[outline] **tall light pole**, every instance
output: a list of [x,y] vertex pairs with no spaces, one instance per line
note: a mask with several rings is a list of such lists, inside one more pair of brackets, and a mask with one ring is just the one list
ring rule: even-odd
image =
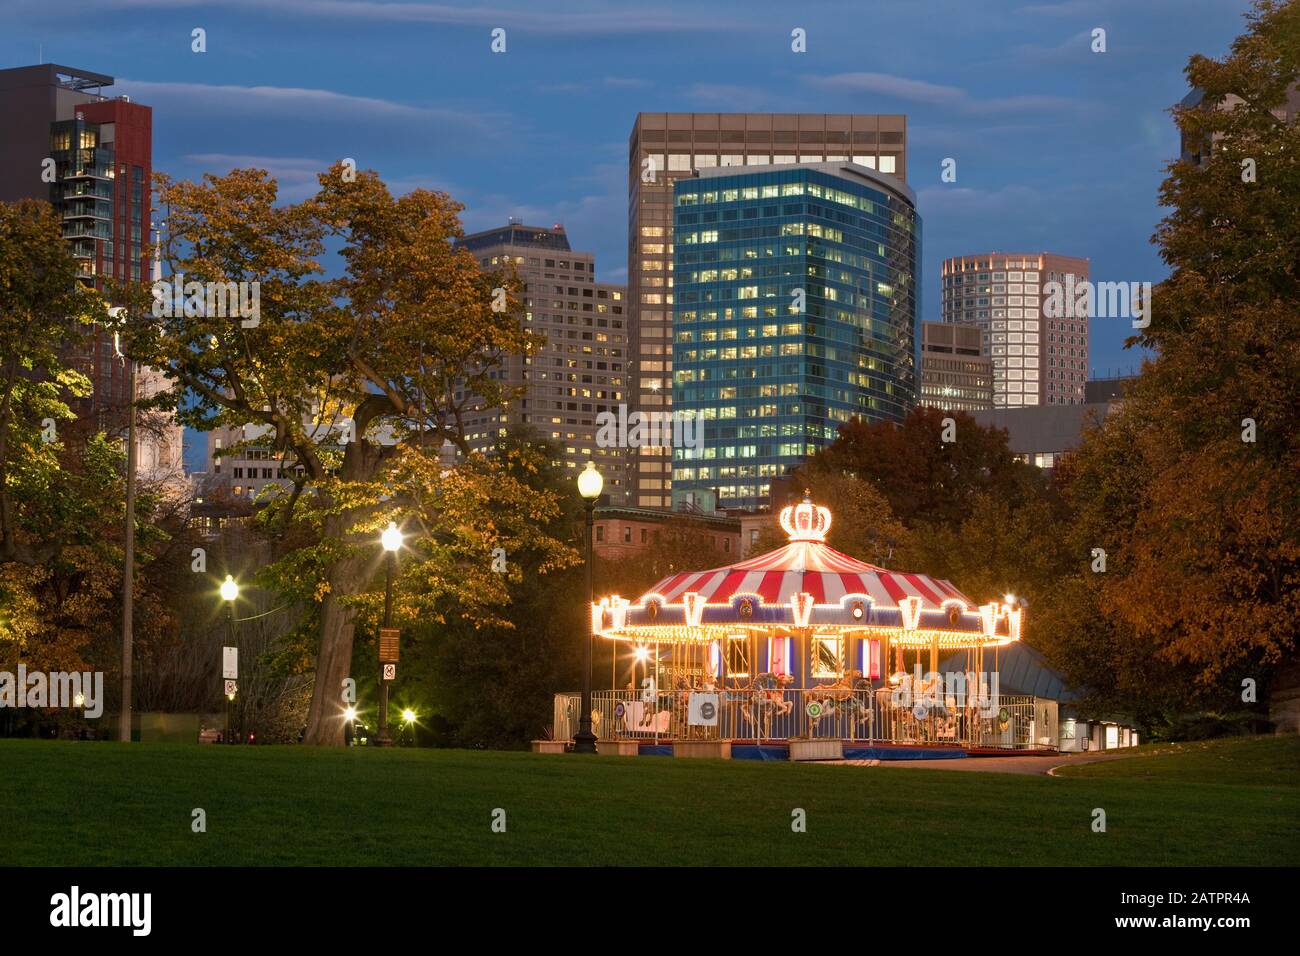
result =
[[[391,631],[394,575],[397,561],[397,553],[403,542],[403,534],[391,520],[381,535],[381,543],[386,556],[386,574],[385,607],[383,623],[383,631]],[[379,658],[381,666],[379,727],[374,742],[376,746],[382,747],[391,746],[391,741],[388,735],[388,712],[389,682],[385,675],[385,666],[390,663],[395,666],[395,660],[391,662],[385,660],[387,656],[395,656],[395,654],[385,654],[385,635],[381,633]]]
[[119,734],[120,742],[131,741],[133,678],[133,607],[136,474],[137,470],[136,417],[137,363],[130,358],[125,357],[128,368],[128,388],[127,471],[126,476],[122,624],[122,703]]
[[[225,604],[227,612],[228,638],[231,647],[238,648],[236,637],[234,613],[234,606],[239,594],[239,586],[230,574],[227,574],[219,589],[220,597]],[[223,695],[226,700],[225,741],[227,744],[231,743],[230,712],[230,706],[234,694],[225,694],[223,686]]]
[[[119,741],[131,742],[133,691],[133,607],[136,473],[137,469],[136,418],[137,364],[120,349],[119,336],[115,336],[115,349],[127,368],[128,387],[127,464],[126,472],[122,622],[122,701],[119,725]],[[127,311],[124,307],[113,307],[108,310],[109,316],[120,322],[125,322]]]
[[594,603],[593,566],[593,535],[594,509],[602,491],[603,479],[592,462],[588,462],[585,469],[578,477],[578,487],[585,504],[585,539],[586,557],[585,566],[586,592],[588,599],[588,633],[584,642],[583,667],[583,682],[579,731],[574,737],[574,753],[596,753],[596,736],[592,730],[592,644],[593,636],[590,620],[590,605]]

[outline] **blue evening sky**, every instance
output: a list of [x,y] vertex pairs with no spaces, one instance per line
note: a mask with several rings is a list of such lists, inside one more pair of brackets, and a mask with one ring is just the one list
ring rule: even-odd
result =
[[[120,91],[154,108],[155,168],[183,178],[252,164],[273,171],[290,199],[310,192],[316,172],[342,156],[379,171],[394,189],[443,188],[463,203],[466,230],[493,227],[512,215],[532,224],[564,223],[574,247],[595,252],[600,280],[626,279],[627,138],[637,111],[900,112],[908,115],[909,175],[923,221],[923,318],[938,318],[939,261],[950,255],[991,250],[1047,250],[1091,258],[1093,280],[1159,281],[1167,271],[1148,240],[1161,214],[1155,193],[1179,142],[1167,110],[1187,92],[1182,70],[1193,52],[1218,57],[1244,28],[1245,0],[806,0],[788,5],[741,0],[626,2],[503,0],[484,5],[358,0],[59,0],[0,1],[0,67],[51,61],[114,75]],[[1095,375],[1130,369],[1140,358],[1124,346],[1126,320],[1093,321],[1091,361]],[[790,35],[797,26],[807,31],[807,53],[792,53]],[[207,53],[191,53],[191,30],[206,29]],[[941,162],[957,159],[957,183],[940,182]],[[1105,28],[1107,52],[1091,53],[1091,30]],[[492,54],[490,32],[505,28],[507,52]]]

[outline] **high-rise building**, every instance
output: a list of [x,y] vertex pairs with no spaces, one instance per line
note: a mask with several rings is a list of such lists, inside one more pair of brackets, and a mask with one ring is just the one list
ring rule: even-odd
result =
[[[151,244],[152,108],[103,92],[115,82],[111,76],[54,64],[0,69],[0,201],[39,199],[51,202],[62,220],[63,233],[79,263],[81,282],[102,290],[106,276],[125,283],[151,280],[153,253]],[[115,429],[124,419],[129,383],[127,364],[115,350],[112,333],[99,329],[82,344],[64,351],[64,360],[88,376],[94,389],[89,397],[70,401],[85,427]],[[172,418],[153,415],[139,431],[139,474],[147,480],[173,480],[181,475],[182,430]],[[141,367],[137,387],[144,398],[170,385],[158,372]]]
[[[146,281],[150,278],[151,244],[152,109],[123,97],[104,96],[103,89],[113,84],[114,77],[52,64],[0,70],[0,202],[31,198],[49,200],[59,213],[85,283],[98,287],[106,275],[122,281]],[[107,410],[121,410],[127,399],[127,375],[123,362],[114,354],[111,335],[101,332],[69,358],[91,378],[95,391],[76,411],[102,418]]]
[[1089,281],[1089,260],[1050,253],[1000,253],[994,252],[947,258],[942,265],[942,319],[947,322],[978,325],[982,332],[984,351],[991,357],[993,368],[993,403],[995,407],[1071,404],[1082,404],[1088,375],[1089,331],[1087,310],[1071,308],[1064,317],[1047,317],[1042,309],[1053,282],[1071,290]]
[[672,500],[708,493],[720,507],[755,509],[768,499],[771,482],[835,439],[841,424],[855,418],[901,422],[916,400],[916,298],[920,227],[912,191],[895,177],[846,162],[709,168],[674,183],[673,412],[694,420],[692,447],[673,447]]
[[[902,182],[906,179],[906,118],[902,115],[846,114],[684,113],[639,113],[632,130],[629,145],[628,293],[632,324],[631,404],[645,412],[670,412],[672,407],[673,337],[673,183],[701,169],[817,163],[850,163],[875,169]],[[643,507],[670,507],[671,459],[665,446],[648,446],[635,449],[636,489],[628,504]]]
[[628,450],[621,447],[600,447],[596,440],[598,414],[619,415],[619,405],[628,402],[629,329],[625,287],[596,281],[594,254],[572,250],[563,226],[539,227],[510,222],[505,226],[469,235],[458,241],[488,269],[513,267],[523,283],[524,328],[544,336],[547,342],[533,356],[509,356],[500,374],[506,387],[526,387],[526,394],[501,408],[480,408],[465,418],[466,438],[475,450],[490,447],[509,425],[529,425],[562,447],[564,467],[575,477],[588,460],[597,463],[611,504],[624,504],[630,483]]
[[991,358],[983,352],[982,333],[978,326],[943,322],[922,322],[921,385],[918,404],[945,410],[971,411],[993,407],[993,368]]

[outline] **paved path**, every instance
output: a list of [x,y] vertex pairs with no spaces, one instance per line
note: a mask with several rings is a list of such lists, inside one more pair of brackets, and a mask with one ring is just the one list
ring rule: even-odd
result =
[[1003,773],[1037,775],[1047,774],[1054,768],[1124,758],[1127,753],[1093,753],[1089,754],[1062,754],[1047,756],[972,757],[953,759],[873,760],[856,760],[824,761],[831,764],[909,769],[933,769],[954,771]]

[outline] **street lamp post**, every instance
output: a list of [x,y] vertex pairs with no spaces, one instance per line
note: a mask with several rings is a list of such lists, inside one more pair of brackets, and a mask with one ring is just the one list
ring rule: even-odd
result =
[[[396,568],[397,552],[402,547],[403,535],[394,522],[390,521],[387,527],[381,534],[381,543],[386,555],[386,574],[385,605],[383,629],[387,631],[391,628],[394,577]],[[389,682],[385,677],[385,656],[382,652],[384,642],[380,640],[380,659],[381,669],[379,726],[374,742],[376,746],[385,747],[392,745],[388,733],[388,712]]]
[[[228,630],[228,638],[231,647],[238,647],[236,635],[234,612],[234,606],[239,594],[239,588],[232,576],[228,574],[220,586],[220,597],[226,605]],[[230,711],[230,705],[234,695],[222,693],[226,700],[225,715],[225,740],[227,744],[231,743]]]
[[578,477],[579,491],[585,502],[585,539],[586,557],[585,566],[586,592],[588,599],[588,634],[584,643],[583,666],[583,683],[579,729],[574,739],[574,753],[596,753],[596,737],[592,729],[592,644],[593,636],[590,620],[590,605],[594,603],[593,568],[593,534],[594,510],[603,486],[603,479],[592,462],[588,462],[585,469]]

